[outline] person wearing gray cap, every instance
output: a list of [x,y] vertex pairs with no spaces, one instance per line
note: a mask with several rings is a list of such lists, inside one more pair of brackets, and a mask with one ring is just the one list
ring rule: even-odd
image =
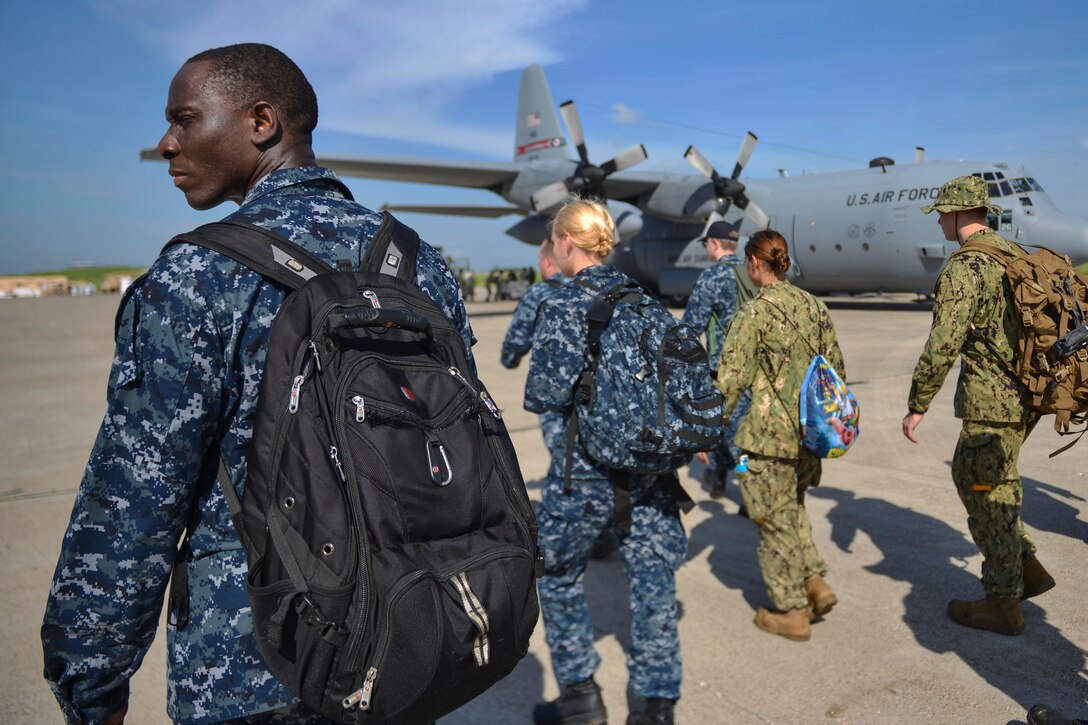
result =
[[[711,370],[717,372],[722,344],[730,322],[738,306],[738,275],[742,273],[743,261],[735,255],[740,236],[734,225],[724,221],[717,221],[710,224],[701,240],[713,265],[702,271],[696,282],[683,315],[683,322],[706,334],[708,358]],[[707,465],[703,479],[712,498],[723,498],[727,474],[735,465],[739,451],[734,448],[733,439],[736,429],[748,408],[750,397],[746,394],[726,424],[726,432],[720,446],[708,455],[699,456]]]

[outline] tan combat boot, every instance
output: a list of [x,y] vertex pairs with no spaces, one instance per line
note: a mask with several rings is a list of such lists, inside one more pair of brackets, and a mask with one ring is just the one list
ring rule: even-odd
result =
[[761,607],[757,612],[754,622],[757,627],[766,632],[779,635],[794,641],[808,641],[811,636],[811,627],[808,607],[799,607],[784,613],[773,612]]
[[1056,582],[1034,555],[1030,555],[1024,558],[1023,567],[1023,593],[1020,597],[1021,601],[1043,594],[1056,586]]
[[999,598],[988,598],[975,601],[953,600],[948,603],[948,614],[952,620],[963,626],[991,631],[1005,635],[1019,635],[1023,633],[1025,625],[1019,604],[1019,599],[1015,597]]
[[806,579],[804,583],[813,619],[828,614],[837,603],[837,597],[821,575],[817,574]]

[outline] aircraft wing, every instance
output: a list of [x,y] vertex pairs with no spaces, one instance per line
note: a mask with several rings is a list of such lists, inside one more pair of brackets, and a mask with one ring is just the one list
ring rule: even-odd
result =
[[391,157],[347,157],[317,156],[317,164],[331,169],[338,174],[345,176],[484,189],[498,192],[506,182],[513,181],[521,170],[512,162],[462,160],[456,161],[440,159],[410,159]]
[[511,206],[492,206],[444,205],[440,206],[434,205],[394,205],[384,204],[381,209],[396,212],[418,213],[459,216],[489,218],[498,218],[509,215],[515,215],[526,216],[528,212],[517,207]]
[[604,182],[604,189],[607,199],[634,204],[638,198],[653,191],[665,178],[665,174],[651,172],[636,173],[621,172],[608,176]]

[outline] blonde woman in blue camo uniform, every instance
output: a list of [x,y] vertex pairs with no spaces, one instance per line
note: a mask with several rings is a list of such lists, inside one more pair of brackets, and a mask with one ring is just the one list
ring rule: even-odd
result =
[[[543,500],[537,511],[540,544],[545,556],[545,574],[539,581],[541,605],[553,666],[561,692],[559,699],[534,707],[534,721],[539,724],[605,723],[606,712],[594,674],[600,663],[584,592],[583,579],[591,548],[603,531],[614,526],[614,490],[609,470],[595,463],[576,440],[574,447],[569,492],[564,485],[563,459],[554,458],[544,485]],[[631,477],[632,524],[629,532],[617,532],[629,590],[631,637],[627,658],[631,689],[648,703],[643,711],[630,716],[627,723],[672,723],[674,706],[680,695],[681,667],[674,574],[686,556],[687,543],[675,501],[655,477]],[[555,292],[542,306],[525,393],[525,408],[539,415],[552,410],[562,414],[564,438],[570,424],[576,381],[590,359],[586,315],[594,294],[581,284],[607,288],[630,281],[626,276],[603,262],[615,244],[614,224],[606,208],[593,201],[572,201],[564,206],[553,220],[551,237],[560,271],[573,281]]]

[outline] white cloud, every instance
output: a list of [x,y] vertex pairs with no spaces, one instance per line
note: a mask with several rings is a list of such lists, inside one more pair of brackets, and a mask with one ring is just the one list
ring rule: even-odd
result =
[[636,123],[640,120],[641,116],[639,112],[632,109],[622,102],[618,102],[611,106],[612,116],[612,120],[617,123],[624,124],[632,124]]
[[391,139],[420,140],[472,152],[507,155],[510,131],[505,117],[491,129],[450,120],[450,108],[472,88],[488,83],[495,74],[519,69],[531,63],[554,63],[561,59],[562,26],[571,15],[582,10],[588,0],[560,0],[544,3],[534,0],[400,0],[396,2],[317,0],[301,3],[284,0],[267,0],[257,5],[237,3],[167,3],[142,0],[99,0],[98,7],[137,34],[148,46],[176,64],[205,49],[240,42],[265,42],[284,50],[305,71],[319,95],[322,127]]

